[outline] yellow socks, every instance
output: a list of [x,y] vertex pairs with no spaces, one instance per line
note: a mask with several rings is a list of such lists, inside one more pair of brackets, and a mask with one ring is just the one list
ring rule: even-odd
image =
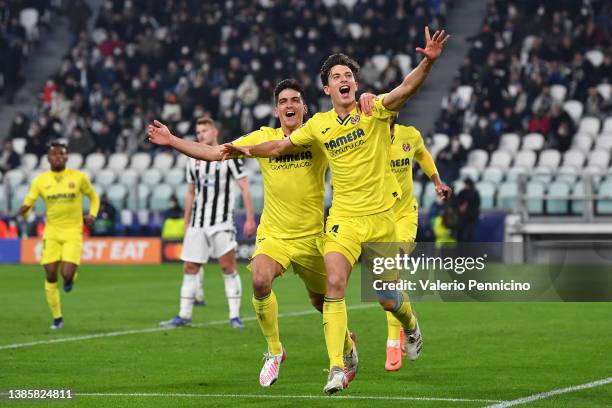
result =
[[387,311],[386,314],[387,318],[388,330],[388,336],[387,340],[391,341],[395,340],[399,341],[401,328],[401,323],[392,313]]
[[347,332],[347,316],[345,298],[335,299],[325,297],[323,308],[323,326],[326,344],[331,367],[336,367],[343,368],[343,351],[345,347]]
[[350,332],[347,327],[347,330],[345,334],[343,350],[343,355],[346,356],[350,354],[352,350],[352,341],[350,337]]
[[269,295],[261,299],[254,296],[253,295],[252,302],[255,309],[256,316],[263,334],[267,341],[269,354],[280,355],[282,352],[282,346],[280,342],[278,324],[278,305],[276,297],[272,290]]
[[395,318],[406,328],[411,331],[416,328],[416,320],[413,315],[411,307],[408,296],[405,292],[398,292],[397,304],[395,309],[392,313]]
[[57,282],[51,283],[45,280],[45,289],[46,299],[52,314],[53,318],[56,319],[62,317],[60,302],[60,297]]

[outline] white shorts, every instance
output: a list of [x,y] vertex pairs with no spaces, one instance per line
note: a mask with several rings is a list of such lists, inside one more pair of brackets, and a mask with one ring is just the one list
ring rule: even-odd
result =
[[190,228],[186,230],[183,242],[181,256],[181,260],[196,263],[203,264],[207,263],[210,257],[219,258],[237,247],[237,243],[235,237],[235,230],[225,230],[217,231],[208,236],[205,229],[201,228]]

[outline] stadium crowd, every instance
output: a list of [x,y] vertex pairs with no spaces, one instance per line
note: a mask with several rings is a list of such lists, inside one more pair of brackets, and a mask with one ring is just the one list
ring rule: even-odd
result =
[[193,134],[193,119],[207,114],[218,119],[227,138],[234,138],[272,121],[271,97],[274,84],[284,77],[297,76],[304,85],[311,111],[329,108],[316,78],[321,61],[329,54],[342,49],[362,63],[361,80],[365,89],[380,91],[399,81],[411,68],[416,57],[414,49],[422,40],[422,27],[427,24],[434,29],[444,26],[449,0],[378,1],[374,2],[342,1],[213,1],[129,1],[107,1],[99,12],[92,32],[80,31],[58,70],[46,83],[35,114],[17,116],[9,137],[27,137],[26,152],[40,155],[49,139],[64,136],[71,142],[68,150],[86,154],[93,151],[108,153],[146,151],[153,147],[143,142],[144,126],[154,118],[160,118],[171,125],[181,135]]
[[[611,14],[612,8],[610,2],[599,0],[539,1],[520,1],[491,0],[488,4],[485,18],[480,31],[470,39],[471,47],[460,68],[448,97],[444,100],[440,116],[436,124],[436,132],[444,133],[456,140],[437,155],[438,166],[446,180],[455,180],[467,156],[467,147],[460,144],[457,137],[462,133],[471,134],[473,142],[471,149],[482,149],[491,152],[498,148],[501,134],[512,133],[523,135],[535,132],[545,135],[546,147],[566,151],[570,148],[577,124],[562,107],[563,100],[577,100],[583,104],[585,115],[602,118],[611,114],[612,102],[609,93],[598,91],[598,84],[612,84]],[[472,88],[472,95],[463,93],[466,85]],[[566,94],[552,92],[557,84],[556,90]],[[587,53],[595,49],[593,56]]]

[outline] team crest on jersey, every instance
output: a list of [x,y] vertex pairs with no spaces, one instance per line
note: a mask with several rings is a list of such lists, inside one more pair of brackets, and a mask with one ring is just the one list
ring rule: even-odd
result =
[[75,184],[72,182],[71,181],[68,185],[68,186],[70,189],[74,189],[75,188]]
[[355,117],[350,119],[350,123],[353,125],[354,125],[360,121],[360,114],[357,114]]
[[408,142],[407,144],[402,144],[402,149],[406,152],[410,152],[411,150],[411,146]]

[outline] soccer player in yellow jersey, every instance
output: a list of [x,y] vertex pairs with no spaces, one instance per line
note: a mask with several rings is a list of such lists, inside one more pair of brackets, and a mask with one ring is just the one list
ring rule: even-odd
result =
[[[318,146],[311,147],[297,149],[291,154],[272,158],[258,159],[264,182],[264,207],[257,233],[256,246],[250,265],[252,273],[254,295],[252,300],[261,329],[268,344],[268,351],[265,355],[264,365],[260,373],[260,385],[268,387],[278,380],[280,365],[287,355],[280,341],[278,325],[278,305],[271,283],[290,266],[303,279],[312,304],[318,310],[322,312],[326,282],[325,268],[321,252],[321,240],[323,233],[324,196],[325,186],[324,177],[328,159]],[[273,140],[284,140],[302,125],[307,109],[301,85],[294,80],[287,79],[280,82],[274,89],[275,115],[282,125],[278,128],[264,127],[234,141],[235,146],[251,145]],[[157,121],[149,129],[150,140],[155,144],[168,145],[189,156],[205,160],[221,160],[221,150],[174,137]],[[348,366],[356,366],[358,361],[357,351],[352,337],[348,329],[344,332],[342,357]]]
[[[246,147],[226,146],[224,152],[229,155],[234,154],[236,150],[255,157],[275,157],[293,153],[297,149],[317,146],[323,150],[328,158],[332,176],[333,192],[332,205],[325,229],[324,257],[327,274],[327,285],[323,313],[323,324],[330,365],[330,372],[323,392],[332,394],[346,388],[356,367],[345,367],[343,359],[343,341],[347,326],[345,290],[350,273],[361,252],[361,244],[367,242],[395,242],[397,238],[392,207],[401,196],[401,188],[391,171],[389,154],[391,141],[389,120],[417,90],[424,81],[449,38],[443,31],[436,31],[433,38],[425,27],[426,47],[417,49],[424,57],[417,67],[405,77],[401,85],[376,100],[372,116],[366,118],[357,111],[355,97],[359,64],[344,54],[333,54],[322,64],[321,75],[324,92],[331,97],[333,109],[327,112],[315,114],[304,126],[293,132],[289,138]],[[378,293],[380,304],[401,322],[407,332],[406,346],[416,350],[421,336],[417,321],[413,314],[406,294],[395,290]]]
[[[66,145],[59,142],[53,142],[49,145],[47,157],[50,164],[50,170],[39,175],[32,182],[28,193],[19,211],[21,215],[26,215],[35,203],[38,197],[42,198],[46,207],[46,224],[43,236],[43,245],[41,261],[46,273],[45,290],[47,301],[52,313],[53,319],[52,329],[59,329],[63,327],[63,316],[61,311],[59,290],[57,284],[57,273],[59,269],[64,279],[64,292],[70,292],[79,266],[83,241],[83,220],[89,225],[93,224],[99,208],[99,197],[85,174],[77,170],[66,168],[67,156]],[[83,218],[82,198],[85,194],[90,200],[90,213]]]
[[[393,208],[395,219],[397,242],[414,243],[416,239],[418,224],[418,202],[413,193],[413,181],[412,172],[413,160],[416,160],[421,168],[434,184],[437,192],[443,200],[451,196],[452,190],[441,181],[433,159],[426,147],[420,133],[415,127],[396,124],[397,116],[393,116],[391,120],[390,128],[391,138],[390,163],[392,172],[401,186],[402,198],[396,202]],[[400,321],[387,311],[388,332],[385,367],[386,371],[398,371],[402,365],[402,354],[406,352],[400,339],[404,336]],[[414,353],[422,344],[422,338],[421,342],[409,357],[415,360],[419,355]]]

